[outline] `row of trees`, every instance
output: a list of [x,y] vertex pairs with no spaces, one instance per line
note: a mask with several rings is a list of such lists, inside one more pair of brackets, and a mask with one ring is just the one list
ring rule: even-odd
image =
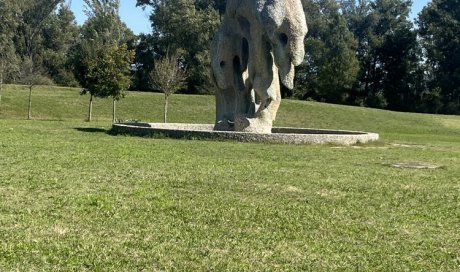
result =
[[312,2],[304,1],[311,32],[306,41],[307,50],[309,57],[299,72],[298,87],[293,95],[303,98],[310,98],[332,102],[362,105],[401,111],[410,111],[460,114],[460,54],[460,8],[456,0],[435,0],[422,10],[416,21],[415,26],[409,17],[412,2],[407,0],[385,0],[367,1],[361,0],[351,5],[339,6],[334,1],[322,0]]
[[[411,0],[367,0],[347,1],[325,0],[302,0],[310,31],[305,42],[307,55],[303,64],[297,71],[296,87],[294,91],[284,90],[284,95],[304,99],[367,106],[402,111],[411,111],[456,114],[460,113],[460,7],[458,0],[433,0],[419,15],[415,23],[410,20]],[[206,93],[213,90],[209,85],[209,42],[216,30],[225,9],[225,0],[166,0],[162,1],[144,0],[136,0],[139,6],[148,6],[152,8],[151,20],[153,29],[153,34],[141,37],[142,49],[162,55],[168,49],[178,51],[182,53],[193,72],[190,76],[188,90],[195,93]],[[146,78],[139,74],[139,82],[147,82]]]
[[[156,62],[169,53],[177,57],[170,61],[178,72],[177,67],[188,67],[186,93],[213,93],[214,88],[210,74],[210,42],[219,25],[225,10],[226,0],[137,0],[137,6],[153,8],[150,18],[153,33],[136,36],[121,21],[118,15],[119,0],[86,0],[88,19],[83,26],[77,26],[73,13],[63,0],[1,0],[0,5],[0,96],[3,82],[28,84],[31,89],[34,84],[55,84],[67,86],[80,86],[91,96],[112,97],[114,102],[123,97],[127,88],[139,90],[159,90],[160,85],[152,76]],[[394,110],[458,114],[460,110],[460,6],[457,0],[433,0],[419,15],[415,24],[410,20],[409,14],[412,2],[408,0],[367,0],[349,1],[323,0],[302,0],[310,31],[305,41],[307,55],[304,62],[297,70],[296,87],[293,91],[283,90],[285,96],[329,102],[376,107]],[[338,2],[348,2],[344,6]]]
[[[29,88],[28,118],[31,119],[32,90],[35,85],[59,84],[65,86],[82,86],[82,94],[89,94],[90,99],[89,106],[88,120],[91,121],[94,97],[111,97],[113,101],[113,119],[115,123],[116,109],[116,101],[123,98],[132,84],[132,78],[135,71],[134,59],[137,38],[119,18],[119,0],[85,0],[87,20],[82,27],[77,26],[74,16],[68,5],[62,0],[51,1],[45,0],[25,1],[5,0],[0,3],[0,19],[3,26],[0,31],[0,96],[4,81],[26,84]],[[165,92],[165,121],[166,123],[167,100],[170,94],[180,88],[184,88],[183,82],[185,75],[184,67],[170,57],[158,59],[156,65],[158,69],[149,69],[149,84],[155,84],[155,89]]]

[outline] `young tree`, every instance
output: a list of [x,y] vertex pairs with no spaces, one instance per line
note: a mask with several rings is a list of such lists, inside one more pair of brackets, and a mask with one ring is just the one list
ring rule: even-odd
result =
[[132,38],[132,34],[122,22],[119,17],[119,0],[85,0],[88,9],[87,14],[89,18],[82,27],[81,42],[73,49],[73,63],[75,76],[83,88],[82,95],[90,93],[90,99],[88,121],[91,121],[92,115],[92,107],[93,97],[112,97],[113,103],[113,120],[115,123],[116,117],[116,101],[124,97],[126,91],[129,87],[131,83],[130,74],[130,70],[134,55],[133,51],[129,50],[127,46],[127,41]]
[[104,97],[111,97],[113,103],[112,118],[114,124],[116,121],[116,101],[117,101],[124,97],[131,84],[130,67],[134,57],[134,52],[129,50],[125,44],[120,46],[115,44],[97,52],[96,60],[89,63],[88,72],[86,77],[88,81],[87,88],[93,96]]
[[32,92],[34,87],[38,85],[48,85],[44,78],[41,74],[40,67],[36,66],[31,58],[26,58],[28,59],[23,60],[21,68],[20,77],[19,79],[20,83],[24,84],[28,87],[29,91],[28,102],[28,120],[32,120]]
[[153,83],[153,87],[159,90],[164,93],[165,97],[164,104],[164,123],[168,122],[167,121],[168,107],[168,100],[170,96],[179,90],[185,88],[186,84],[187,74],[185,68],[177,54],[169,56],[167,55],[160,59],[156,61],[153,71],[151,73],[151,78]]

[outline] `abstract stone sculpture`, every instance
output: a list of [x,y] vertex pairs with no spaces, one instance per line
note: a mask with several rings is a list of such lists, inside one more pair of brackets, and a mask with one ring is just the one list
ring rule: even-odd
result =
[[280,82],[288,88],[292,89],[294,84],[294,67],[301,64],[304,58],[304,39],[308,29],[306,23],[301,0],[228,0],[224,17],[221,26],[212,43],[212,66],[218,89],[216,96],[216,117],[215,130],[232,131],[240,131],[258,133],[270,133],[281,101]]

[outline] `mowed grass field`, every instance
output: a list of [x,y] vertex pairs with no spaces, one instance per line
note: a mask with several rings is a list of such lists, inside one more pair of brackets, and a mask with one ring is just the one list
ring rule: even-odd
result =
[[[0,103],[0,271],[460,271],[460,117],[401,113],[300,101],[283,100],[276,126],[287,126],[364,130],[381,133],[381,140],[376,143],[351,147],[332,146],[255,144],[224,141],[158,139],[111,135],[107,133],[111,126],[111,100],[97,99],[94,104],[94,123],[85,122],[88,97],[79,95],[77,89],[40,87],[33,91],[33,120],[27,122],[27,89],[20,86],[7,86]],[[212,123],[214,119],[214,99],[210,96],[193,96],[173,95],[171,99],[170,122]],[[118,120],[162,121],[162,95],[150,93],[130,93],[118,106]],[[440,167],[436,169],[416,169],[394,168],[392,164],[405,162],[424,163]]]

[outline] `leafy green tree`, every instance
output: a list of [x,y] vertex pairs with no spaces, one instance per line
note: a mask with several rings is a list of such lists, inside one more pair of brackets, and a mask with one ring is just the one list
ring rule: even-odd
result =
[[360,64],[360,69],[357,81],[352,96],[354,103],[395,110],[416,110],[415,104],[418,90],[415,86],[420,75],[420,49],[418,45],[416,33],[409,18],[410,9],[412,2],[407,0],[381,0],[371,1],[361,0],[356,7],[347,14],[349,21],[350,28],[358,39],[358,56]]
[[120,20],[119,13],[119,0],[85,0],[87,7],[87,14],[89,18],[82,27],[81,36],[81,40],[73,49],[72,58],[75,76],[83,88],[82,94],[90,94],[88,121],[91,121],[92,115],[93,97],[112,97],[113,105],[113,120],[115,123],[116,115],[116,102],[125,96],[125,92],[129,87],[131,83],[131,66],[134,55],[133,51],[128,49],[127,43],[133,35]]
[[150,75],[154,67],[155,59],[157,48],[153,39],[152,35],[140,34],[139,39],[137,46],[135,46],[135,57],[133,69],[134,70],[133,79],[133,86],[136,90],[149,91],[153,91],[152,86]]
[[168,52],[177,53],[185,57],[185,62],[190,71],[188,83],[189,91],[196,93],[205,93],[210,92],[211,88],[209,76],[210,72],[210,42],[217,29],[220,22],[218,7],[223,8],[224,3],[206,0],[197,1],[183,0],[166,0],[162,1],[142,0],[138,0],[136,5],[143,6],[152,6],[152,12],[150,18],[153,29],[152,40],[158,48],[157,55],[164,55]]
[[426,64],[426,70],[428,74],[428,85],[430,90],[426,94],[428,98],[436,97],[436,93],[440,94],[440,101],[443,105],[441,109],[443,113],[460,114],[460,1],[456,0],[433,0],[428,6],[423,9],[419,16],[418,21],[419,31],[421,42],[425,52]]
[[3,85],[8,79],[16,74],[19,70],[19,60],[17,56],[13,40],[15,36],[17,28],[19,24],[21,11],[20,6],[17,1],[11,0],[2,0],[0,3],[0,69],[0,103],[3,90]]
[[49,17],[64,0],[32,0],[28,1],[24,0],[17,0],[22,9],[22,15],[17,30],[17,34],[15,38],[15,45],[19,55],[24,58],[26,57],[31,58],[35,63],[39,63],[40,57],[42,37],[41,33],[46,22]]
[[90,80],[94,80],[87,75],[89,75],[90,67],[94,66],[93,62],[97,59],[97,56],[103,45],[100,45],[98,40],[90,39],[82,39],[76,46],[71,49],[71,62],[73,67],[72,69],[75,77],[79,83],[82,88],[81,96],[82,95],[90,94],[88,113],[88,122],[92,121],[93,105],[93,98],[98,96],[98,91],[92,88],[94,83]]
[[321,0],[319,1],[305,1],[303,2],[310,31],[305,42],[306,54],[305,62],[298,68],[297,77],[297,86],[295,91],[298,96],[305,99],[308,98],[330,102],[339,103],[346,101],[349,91],[355,81],[359,66],[355,53],[357,45],[356,40],[353,35],[348,29],[346,20],[340,12],[339,7],[335,0]]
[[185,88],[186,84],[187,74],[178,55],[173,55],[169,56],[168,54],[160,59],[156,61],[153,71],[151,73],[151,80],[153,84],[153,87],[159,90],[164,93],[165,97],[164,104],[164,123],[168,122],[167,121],[168,107],[168,100],[170,96],[181,89]]
[[57,12],[52,14],[45,23],[42,31],[44,52],[43,53],[43,64],[44,68],[56,84],[66,86],[77,86],[78,84],[73,75],[70,66],[68,54],[71,47],[77,43],[80,30],[75,20],[75,17],[69,6],[64,4],[59,7]]
[[117,101],[124,97],[131,84],[131,77],[130,64],[132,63],[134,56],[134,52],[129,50],[128,49],[126,44],[121,45],[113,44],[97,52],[95,61],[89,62],[88,71],[86,78],[89,83],[86,87],[89,90],[93,90],[91,94],[100,97],[111,97],[113,102],[113,121],[115,124],[116,118],[116,101]]
[[[43,72],[41,68],[40,50],[41,42],[41,32],[46,21],[56,8],[63,0],[34,0],[32,1],[18,0],[13,3],[9,1],[1,2],[6,11],[10,7],[10,12],[14,12],[8,16],[17,20],[14,24],[7,24],[10,28],[13,27],[15,35],[13,37],[15,50],[17,54],[16,59],[22,59],[20,81],[29,86],[29,100],[28,119],[31,118],[32,90],[35,85],[38,85],[43,78]],[[12,54],[12,50],[8,50],[11,52],[3,55],[8,57],[11,63],[12,58],[10,54]],[[0,65],[3,75],[5,65]],[[5,35],[5,38],[11,39],[11,36]],[[6,18],[5,22],[10,22]],[[3,62],[5,58],[2,56]],[[7,17],[8,12],[5,12]]]

